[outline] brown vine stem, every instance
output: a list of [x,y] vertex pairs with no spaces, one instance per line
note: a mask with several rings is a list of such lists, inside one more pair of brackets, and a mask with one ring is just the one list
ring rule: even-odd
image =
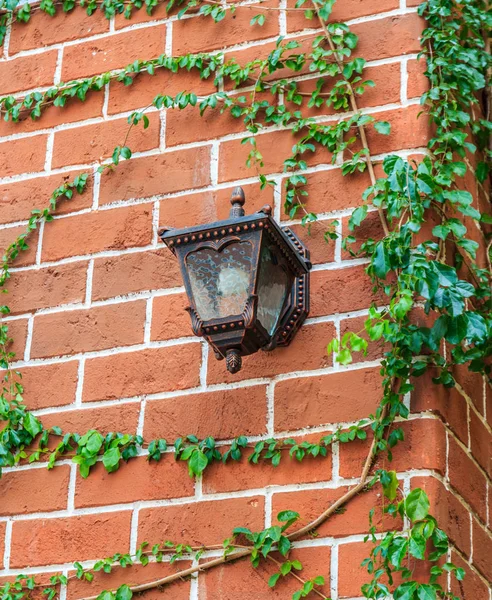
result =
[[[340,75],[343,77],[343,62],[340,57],[327,26],[325,22],[320,15],[318,7],[315,0],[312,0],[312,3],[319,20],[325,36],[336,61]],[[370,150],[364,125],[359,125],[358,128],[360,137],[363,147],[367,153],[366,161],[370,178],[372,185],[376,185],[376,178]],[[353,87],[348,79],[344,78],[350,93],[350,103],[352,109],[356,114],[359,110]],[[378,211],[385,235],[387,237],[390,233],[389,228],[382,208],[378,206]]]
[[[353,488],[347,492],[331,505],[320,515],[305,526],[286,536],[290,540],[295,540],[316,528],[324,522],[340,508],[354,497],[363,491],[366,486],[366,481],[375,457],[377,448],[377,439],[375,435],[372,442],[361,473],[360,482]],[[130,587],[131,591],[137,593],[172,583],[199,572],[205,571],[217,566],[238,560],[251,555],[253,548],[248,548],[232,554],[211,560],[203,564],[194,566],[159,579]],[[98,595],[86,597],[80,600],[97,600]],[[385,406],[381,415],[381,421],[386,416],[387,410]]]

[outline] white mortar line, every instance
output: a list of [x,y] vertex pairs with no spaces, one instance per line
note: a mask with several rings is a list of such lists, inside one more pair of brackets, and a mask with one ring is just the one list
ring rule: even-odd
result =
[[40,266],[42,262],[42,248],[44,229],[45,225],[45,221],[44,220],[39,223],[38,230],[38,240],[36,252],[35,264],[36,266]]
[[209,345],[206,341],[202,341],[201,356],[201,363],[199,377],[200,375],[200,389],[205,390],[207,389],[208,359],[209,355]]
[[3,563],[4,569],[8,570],[10,567],[10,559],[12,536],[12,530],[13,522],[9,518],[6,522],[6,525],[4,541],[4,550]]
[[[81,356],[79,359],[78,369],[77,376],[77,381],[74,404],[69,406],[78,407],[82,407],[83,392],[83,388],[85,365],[85,357]],[[55,410],[54,413],[60,413],[60,410]],[[46,414],[52,414],[51,412]]]
[[26,343],[24,353],[24,362],[29,362],[30,358],[30,354],[32,342],[33,335],[34,317],[30,316],[27,323],[27,328]]
[[273,436],[275,431],[274,411],[275,401],[275,381],[271,381],[268,385],[266,389],[266,432],[268,436]]
[[132,512],[131,522],[130,535],[129,553],[133,555],[137,552],[138,539],[138,535],[139,513],[139,507],[137,502],[134,509]]
[[75,510],[75,498],[76,488],[77,470],[77,466],[74,462],[70,466],[70,470],[68,490],[67,511],[69,514],[73,514]]
[[331,600],[338,600],[338,545],[334,545],[331,549],[331,553],[330,574],[330,592]]
[[56,85],[60,84],[61,80],[62,67],[63,57],[63,47],[59,47],[57,58],[54,76],[54,84]]
[[89,259],[87,268],[86,285],[86,289],[84,305],[86,307],[91,307],[92,292],[92,288],[94,268],[94,259]]

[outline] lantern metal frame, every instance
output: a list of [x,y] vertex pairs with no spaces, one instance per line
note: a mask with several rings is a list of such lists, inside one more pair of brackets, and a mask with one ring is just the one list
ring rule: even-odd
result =
[[[234,374],[241,369],[242,362],[241,357],[261,350],[272,350],[277,346],[288,346],[308,315],[309,311],[309,274],[311,267],[308,250],[290,228],[280,228],[272,216],[272,209],[268,204],[256,213],[246,216],[243,207],[245,200],[242,188],[234,188],[231,199],[232,206],[229,219],[183,229],[163,227],[159,230],[160,238],[179,260],[182,275],[190,306],[186,309],[190,314],[193,333],[200,337],[204,337],[212,347],[218,360],[226,359],[227,369]],[[252,273],[253,289],[247,300],[242,314],[204,321],[199,315],[194,298],[186,260],[189,254],[207,248],[219,253],[230,244],[248,242],[253,245],[253,257]],[[289,268],[292,285],[284,300],[275,328],[270,335],[257,318],[258,299],[259,265],[260,253],[265,237],[279,252],[284,262],[279,268]]]

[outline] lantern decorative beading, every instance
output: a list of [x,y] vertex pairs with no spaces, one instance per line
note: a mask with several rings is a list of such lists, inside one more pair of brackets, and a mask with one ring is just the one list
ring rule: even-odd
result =
[[283,229],[273,220],[271,207],[267,205],[256,213],[245,217],[245,196],[241,187],[233,189],[229,219],[185,229],[161,228],[159,234],[163,242],[178,258],[185,287],[190,304],[188,309],[194,334],[205,338],[212,347],[218,361],[225,358],[228,371],[235,373],[241,369],[242,357],[263,350],[272,350],[277,346],[287,346],[308,315],[309,309],[309,272],[311,268],[308,251],[290,228]]

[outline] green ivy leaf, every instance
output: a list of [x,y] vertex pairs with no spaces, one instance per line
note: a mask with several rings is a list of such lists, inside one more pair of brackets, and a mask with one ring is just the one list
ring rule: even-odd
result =
[[418,600],[436,600],[437,596],[436,597],[436,592],[432,585],[426,584],[420,584],[420,585],[417,591],[417,596]]
[[128,585],[124,584],[117,589],[115,600],[131,600],[133,593]]
[[384,135],[389,135],[391,131],[391,125],[389,122],[383,121],[377,121],[373,124],[377,132]]
[[428,497],[425,491],[419,488],[417,488],[408,495],[405,501],[405,510],[408,517],[413,521],[419,521],[424,519],[429,515],[430,503]]

